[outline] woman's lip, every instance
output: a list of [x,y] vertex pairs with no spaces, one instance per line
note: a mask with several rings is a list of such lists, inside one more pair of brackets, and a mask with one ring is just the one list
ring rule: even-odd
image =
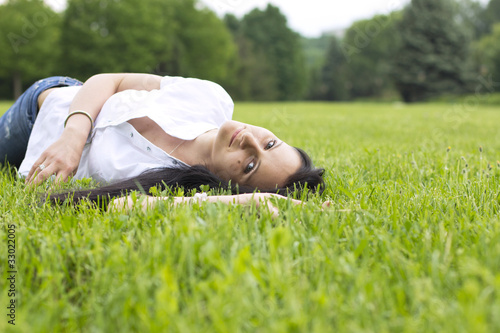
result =
[[236,130],[232,136],[229,144],[229,148],[231,146],[234,140],[237,136],[244,128],[242,128],[237,130]]

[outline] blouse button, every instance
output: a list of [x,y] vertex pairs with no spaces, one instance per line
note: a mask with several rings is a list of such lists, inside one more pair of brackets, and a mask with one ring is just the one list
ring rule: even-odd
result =
[[175,165],[179,164],[178,163],[177,160],[174,160],[173,163]]
[[151,150],[151,148],[149,147],[147,147],[147,151],[150,152]]
[[131,137],[133,137],[133,133],[131,131],[130,136]]

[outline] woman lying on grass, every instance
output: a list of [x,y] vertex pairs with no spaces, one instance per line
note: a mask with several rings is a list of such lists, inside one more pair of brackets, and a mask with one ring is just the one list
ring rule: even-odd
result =
[[[125,195],[130,190],[147,190],[152,187],[182,187],[186,190],[199,189],[201,185],[237,191],[240,195],[206,197],[198,195],[197,200],[245,203],[254,201],[258,205],[262,199],[289,194],[296,189],[324,190],[323,169],[313,168],[309,157],[301,150],[288,145],[266,129],[231,120],[234,106],[230,96],[217,84],[204,80],[176,77],[164,77],[146,74],[101,74],[92,77],[84,83],[67,77],[53,77],[38,81],[24,93],[0,120],[0,159],[16,166],[28,184],[38,184],[51,177],[65,181],[71,176],[77,179],[91,178],[109,185],[89,190],[78,190],[49,196],[52,202],[61,202],[70,197],[76,202],[85,199],[95,202]],[[147,197],[145,203],[153,203],[161,197]],[[179,203],[193,198],[174,198]],[[124,203],[128,199],[115,199]],[[254,195],[244,194],[259,191]]]

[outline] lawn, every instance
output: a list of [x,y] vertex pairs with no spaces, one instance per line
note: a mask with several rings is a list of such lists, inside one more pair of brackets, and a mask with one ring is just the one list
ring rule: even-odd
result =
[[[322,197],[314,196],[303,206],[294,207],[288,202],[279,202],[280,217],[272,221],[270,213],[249,207],[208,204],[174,207],[167,201],[146,212],[136,209],[129,212],[103,212],[91,207],[71,208],[37,204],[38,194],[45,189],[29,190],[6,170],[0,172],[1,278],[0,304],[3,310],[0,331],[5,332],[434,332],[500,332],[500,186],[500,110],[496,107],[455,104],[376,104],[278,103],[274,104],[238,103],[234,119],[271,128],[282,139],[309,152],[316,164],[325,168],[327,188]],[[9,287],[7,236],[15,237],[15,327],[8,323]],[[327,199],[333,202],[332,208],[321,212],[320,203]],[[15,225],[15,233],[8,231],[7,225]],[[0,114],[9,105],[0,103]]]

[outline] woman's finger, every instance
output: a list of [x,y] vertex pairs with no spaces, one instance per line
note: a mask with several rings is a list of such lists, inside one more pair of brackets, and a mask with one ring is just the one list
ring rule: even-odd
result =
[[[34,180],[40,176],[44,171],[46,167],[42,164],[38,165],[40,166],[34,167],[33,172],[29,178],[27,178],[27,183],[29,184],[33,184]],[[41,166],[43,167],[40,167]]]
[[47,179],[51,177],[53,175],[57,173],[57,168],[53,165],[55,164],[50,164],[52,165],[46,166],[40,172],[36,173],[30,182],[34,185],[37,185],[43,182]]
[[279,209],[277,208],[272,205],[271,206],[271,211],[273,219],[277,218],[279,215]]
[[67,181],[67,179],[73,174],[63,171],[61,171],[56,174],[56,182],[63,182]]
[[271,214],[273,219],[277,218],[279,216],[279,212],[278,208],[276,208],[268,198],[265,198],[260,200],[263,200],[265,205],[267,209]]
[[[45,159],[44,157],[40,157],[33,165],[28,174],[26,178],[26,183],[30,183],[34,175],[40,172],[46,165],[43,164],[44,161],[45,163]],[[39,167],[43,165],[43,167],[41,168]]]
[[322,205],[322,207],[323,209],[332,207],[333,206],[331,202],[329,201],[325,201]]
[[279,216],[279,212],[278,208],[275,207],[270,199],[271,196],[265,194],[261,196],[256,200],[257,207],[260,209],[263,209],[259,206],[265,206],[267,210],[271,213],[273,219],[277,218]]

